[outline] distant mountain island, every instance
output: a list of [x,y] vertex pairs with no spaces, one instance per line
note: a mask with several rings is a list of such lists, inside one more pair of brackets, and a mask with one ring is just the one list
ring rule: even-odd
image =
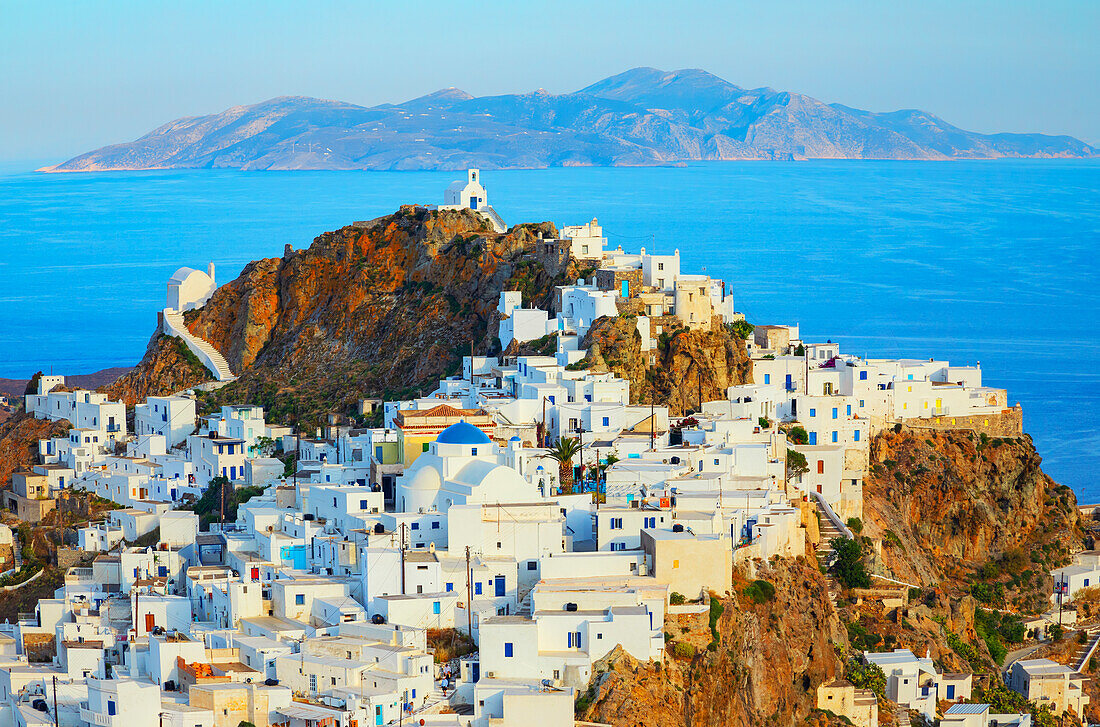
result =
[[1038,134],[980,134],[960,129],[927,112],[916,110],[874,113],[770,88],[744,89],[703,70],[664,71],[637,67],[571,93],[556,95],[541,89],[529,94],[476,97],[453,87],[402,103],[369,107],[306,97],[282,97],[249,106],[236,106],[218,114],[177,119],[134,141],[105,147],[42,170],[55,172],[195,168],[234,168],[246,170],[348,169],[405,170],[612,165],[658,165],[700,160],[898,159],[902,160],[984,159],[1006,157],[1092,157],[1099,150],[1073,137]]

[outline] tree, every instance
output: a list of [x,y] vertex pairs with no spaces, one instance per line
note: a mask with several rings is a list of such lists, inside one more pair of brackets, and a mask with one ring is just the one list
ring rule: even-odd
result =
[[862,561],[862,549],[858,540],[838,537],[833,539],[830,544],[837,557],[830,569],[839,582],[846,588],[871,588],[871,581]]
[[794,352],[794,356],[803,357],[806,355],[804,345],[800,343],[796,348]]
[[754,326],[743,319],[726,324],[727,329],[730,334],[734,335],[743,340],[748,339],[754,330]]
[[787,432],[787,436],[790,441],[795,444],[804,445],[808,443],[808,434],[805,428],[800,425],[796,425]]
[[559,463],[559,477],[561,493],[567,495],[573,493],[573,486],[574,480],[572,459],[580,450],[580,442],[577,438],[562,437],[547,451],[547,455]]
[[265,436],[257,437],[256,442],[252,449],[255,455],[259,457],[270,457],[276,452],[276,443],[274,439]]
[[786,477],[787,481],[802,475],[808,472],[809,468],[807,460],[804,454],[792,449],[788,449],[786,463]]
[[878,665],[871,663],[866,663],[854,658],[847,666],[847,680],[860,689],[870,689],[881,698],[885,695],[886,685],[886,678],[884,672]]

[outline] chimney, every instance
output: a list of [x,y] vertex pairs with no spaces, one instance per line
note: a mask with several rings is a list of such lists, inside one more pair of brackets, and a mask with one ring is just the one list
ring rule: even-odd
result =
[[215,266],[213,262],[209,262],[207,270],[208,276],[212,282],[215,281]]

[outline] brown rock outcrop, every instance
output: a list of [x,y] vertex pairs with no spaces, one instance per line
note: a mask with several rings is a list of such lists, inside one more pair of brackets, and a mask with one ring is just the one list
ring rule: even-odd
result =
[[614,652],[601,664],[588,693],[581,697],[579,718],[622,726],[694,726],[803,725],[811,718],[818,684],[841,674],[844,668],[837,652],[847,649],[847,635],[830,601],[825,580],[813,561],[802,559],[780,559],[758,564],[754,577],[766,580],[775,586],[774,600],[756,605],[743,594],[744,578],[739,576],[735,597],[722,599],[724,610],[716,625],[720,638],[715,650],[701,649],[690,660],[667,656],[660,665],[641,663],[620,651]]
[[9,487],[12,472],[38,463],[38,450],[39,440],[65,436],[71,426],[67,420],[51,421],[36,419],[23,411],[0,425],[0,486]]
[[[563,283],[573,272],[570,259],[556,247],[540,242],[557,234],[552,224],[519,225],[502,234],[494,232],[485,218],[468,210],[438,212],[406,205],[397,213],[323,234],[306,250],[287,249],[283,257],[251,262],[237,279],[219,288],[203,308],[185,314],[189,331],[216,346],[240,378],[210,399],[249,401],[267,406],[274,421],[295,413],[308,421],[332,410],[349,410],[360,396],[404,397],[418,393],[459,369],[462,354],[496,351],[497,306],[501,289],[521,289],[526,304],[548,306],[554,285]],[[160,364],[143,362],[136,378]]]
[[725,399],[728,386],[751,382],[751,363],[745,350],[744,341],[732,333],[716,318],[711,331],[679,329],[659,337],[657,350],[643,353],[634,316],[601,317],[595,321],[581,345],[589,350],[585,363],[595,371],[610,371],[630,382],[631,400],[635,403],[648,403],[651,394],[656,403],[668,405],[671,415],[678,416],[699,408],[700,402]]
[[213,379],[212,375],[186,347],[179,338],[162,335],[158,332],[153,335],[141,362],[134,368],[110,384],[100,387],[99,391],[107,393],[112,400],[121,400],[131,407],[144,401],[150,396],[162,396],[174,393]]
[[899,579],[925,586],[949,586],[958,579],[967,580],[972,569],[1011,552],[1023,552],[1025,565],[1050,581],[1047,570],[1079,547],[1076,501],[1071,490],[1054,482],[1040,470],[1041,459],[1028,436],[1000,439],[981,436],[965,430],[938,432],[903,428],[901,432],[887,431],[876,436],[871,447],[871,470],[865,484],[865,536],[883,540],[881,563]]

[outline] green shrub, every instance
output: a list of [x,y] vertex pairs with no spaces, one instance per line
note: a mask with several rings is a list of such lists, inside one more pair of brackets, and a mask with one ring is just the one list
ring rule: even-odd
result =
[[669,599],[671,605],[683,605],[686,601],[685,596],[677,592],[672,592]]
[[774,600],[775,590],[774,585],[766,581],[757,579],[748,585],[744,590],[745,596],[754,603],[759,604],[763,604]]
[[709,614],[709,626],[712,637],[711,643],[707,649],[714,651],[721,640],[717,627],[718,622],[724,611],[724,606],[719,598],[712,596],[710,603]]
[[795,444],[804,445],[808,443],[808,434],[806,429],[800,425],[796,425],[789,430],[787,434],[789,440]]
[[858,535],[862,532],[863,525],[860,519],[856,517],[850,517],[846,522],[847,527],[854,533]]
[[761,429],[767,429],[771,427],[771,421],[766,417],[762,416],[758,418],[758,424]]
[[696,651],[694,646],[688,643],[681,641],[673,642],[672,649],[674,658],[689,659],[694,657]]

